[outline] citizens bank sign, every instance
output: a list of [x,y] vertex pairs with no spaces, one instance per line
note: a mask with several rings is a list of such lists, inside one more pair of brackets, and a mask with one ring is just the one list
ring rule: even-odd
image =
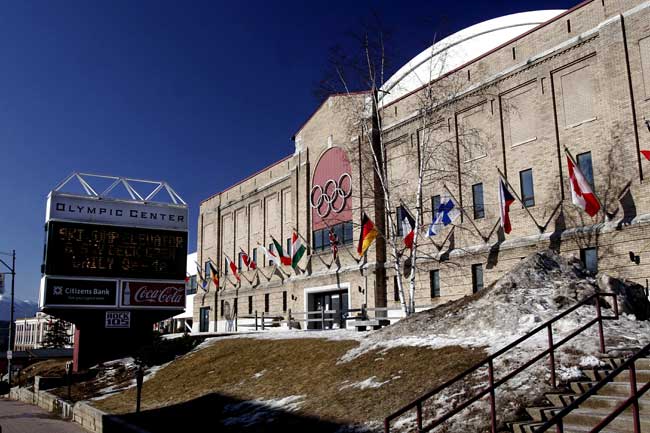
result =
[[168,229],[169,230],[187,230],[187,207],[175,207],[168,205],[149,204],[112,200],[105,200],[97,198],[88,198],[58,194],[48,197],[46,220],[56,220],[71,221],[117,225],[136,227]]

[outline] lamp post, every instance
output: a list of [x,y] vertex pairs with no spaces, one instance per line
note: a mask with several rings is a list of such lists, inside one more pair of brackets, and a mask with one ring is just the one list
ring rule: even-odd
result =
[[3,255],[12,257],[12,262],[11,266],[1,258],[0,263],[6,267],[10,272],[6,272],[12,275],[11,291],[10,321],[9,328],[9,339],[7,351],[8,357],[7,356],[8,374],[8,384],[11,388],[12,370],[12,361],[14,345],[13,342],[14,338],[14,334],[13,330],[14,326],[14,302],[15,280],[15,261],[16,257],[15,250],[12,250],[12,253],[4,253],[0,252]]

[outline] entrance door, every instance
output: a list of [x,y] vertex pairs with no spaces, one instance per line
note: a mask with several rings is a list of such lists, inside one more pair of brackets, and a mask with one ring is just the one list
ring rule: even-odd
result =
[[201,307],[200,310],[200,315],[199,332],[208,332],[209,328],[209,314],[210,308],[208,307]]
[[[307,303],[310,307],[310,311],[319,312],[323,310],[328,311],[333,311],[330,313],[325,313],[324,329],[331,329],[346,328],[346,322],[344,319],[347,313],[348,305],[348,294],[345,289],[344,291],[334,291],[309,294],[310,302]],[[321,321],[315,321],[308,324],[308,329],[323,329]],[[321,319],[320,314],[312,314],[309,319]]]

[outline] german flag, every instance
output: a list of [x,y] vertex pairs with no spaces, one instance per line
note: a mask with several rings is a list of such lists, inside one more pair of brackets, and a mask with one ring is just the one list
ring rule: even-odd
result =
[[371,245],[375,239],[377,237],[378,233],[373,222],[368,217],[365,212],[362,214],[361,225],[361,233],[358,244],[357,251],[360,256],[364,256],[367,250]]

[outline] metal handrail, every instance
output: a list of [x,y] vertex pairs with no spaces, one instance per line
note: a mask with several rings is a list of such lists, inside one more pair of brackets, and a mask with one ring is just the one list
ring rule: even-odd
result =
[[634,432],[639,433],[639,416],[638,399],[650,389],[650,382],[646,383],[641,389],[637,389],[636,382],[636,371],[635,362],[642,357],[650,353],[650,343],[629,358],[618,367],[612,371],[604,378],[590,388],[570,404],[556,414],[542,425],[537,427],[533,431],[536,433],[541,433],[547,431],[550,427],[555,426],[557,432],[563,432],[563,418],[583,403],[590,397],[595,394],[622,372],[629,369],[630,371],[630,385],[631,395],[618,406],[597,425],[589,433],[595,433],[599,432],[628,407],[633,404],[635,405],[635,410],[633,410]]
[[[554,353],[556,349],[594,325],[598,323],[600,349],[604,354],[605,348],[602,321],[611,319],[617,320],[619,316],[617,299],[614,293],[597,293],[588,297],[514,341],[458,375],[387,416],[384,420],[384,433],[390,433],[390,422],[411,410],[416,409],[417,432],[423,432],[430,431],[480,399],[489,394],[490,400],[491,433],[496,433],[497,429],[496,414],[496,399],[495,390],[501,385],[526,369],[531,365],[548,355],[551,372],[551,380],[553,387],[557,388]],[[438,393],[485,366],[488,368],[488,386],[443,415],[437,418],[427,426],[423,426],[423,403]],[[499,380],[494,381],[494,360],[508,351],[537,334],[547,329],[549,348],[544,351]],[[597,317],[581,327],[558,342],[554,343],[552,325],[577,309],[589,303],[595,299]],[[614,316],[603,317],[601,311],[601,297],[612,297],[614,301]]]

